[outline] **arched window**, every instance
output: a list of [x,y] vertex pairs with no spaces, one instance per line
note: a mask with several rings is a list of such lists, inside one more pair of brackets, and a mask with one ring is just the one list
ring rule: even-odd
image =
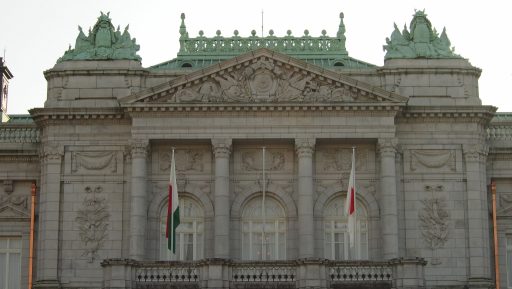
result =
[[180,219],[180,224],[177,228],[176,247],[176,254],[174,255],[167,247],[167,240],[165,235],[166,231],[167,206],[163,206],[161,214],[160,239],[160,258],[163,260],[197,260],[203,258],[204,236],[204,213],[202,208],[197,202],[190,198],[186,197],[179,197]]
[[368,226],[366,209],[357,202],[356,205],[356,226],[355,243],[353,248],[350,248],[349,243],[349,238],[347,230],[347,218],[344,214],[343,210],[346,197],[337,197],[330,201],[325,208],[324,213],[324,250],[326,259],[339,260],[364,260],[368,259]]
[[281,260],[286,259],[286,215],[284,210],[277,200],[268,196],[265,197],[265,214],[263,214],[262,207],[262,195],[249,201],[244,208],[242,215],[242,259],[247,260]]

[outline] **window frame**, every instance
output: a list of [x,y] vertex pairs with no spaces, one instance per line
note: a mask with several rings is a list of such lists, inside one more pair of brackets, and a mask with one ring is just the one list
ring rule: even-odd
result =
[[[13,289],[17,289],[21,288],[21,278],[23,273],[22,270],[22,236],[0,236],[0,240],[7,240],[7,248],[0,248],[0,254],[5,254],[5,272],[6,276],[5,280],[0,280],[4,284],[0,284],[0,288],[9,288],[10,283],[12,277],[14,277],[10,273],[11,267],[9,266],[10,262],[11,255],[16,254],[18,255],[18,262],[19,266],[18,270],[19,274],[19,278],[17,284],[19,286]],[[16,239],[19,243],[18,248],[11,248],[11,241]]]

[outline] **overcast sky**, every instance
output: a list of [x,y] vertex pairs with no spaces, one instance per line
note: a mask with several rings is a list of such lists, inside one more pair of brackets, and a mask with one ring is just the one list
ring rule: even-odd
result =
[[217,29],[221,30],[223,36],[232,36],[235,29],[239,30],[241,36],[248,36],[253,28],[261,34],[261,11],[264,11],[264,30],[266,35],[269,29],[273,29],[276,36],[283,36],[289,28],[294,36],[301,36],[306,28],[312,36],[319,36],[324,28],[331,37],[336,34],[339,23],[339,13],[344,11],[348,52],[352,57],[378,65],[383,65],[385,52],[381,49],[386,37],[390,36],[395,21],[401,29],[405,23],[409,24],[415,9],[425,9],[432,24],[440,33],[445,26],[456,52],[483,70],[480,80],[480,97],[484,104],[497,106],[501,112],[512,112],[512,92],[508,87],[512,82],[512,37],[510,17],[512,2],[507,0],[467,1],[423,0],[336,0],[293,1],[289,0],[259,0],[255,1],[227,0],[204,1],[194,0],[179,1],[163,0],[136,1],[132,0],[94,0],[82,1],[60,0],[18,0],[3,2],[0,6],[0,49],[5,51],[7,64],[14,76],[10,83],[8,114],[24,114],[30,108],[43,106],[46,95],[46,83],[42,71],[52,68],[71,43],[73,45],[78,34],[77,25],[83,26],[84,31],[93,26],[101,11],[110,13],[114,27],[120,25],[122,30],[129,23],[131,34],[141,46],[139,54],[142,58],[142,65],[146,67],[175,58],[178,51],[180,16],[182,12],[186,14],[186,25],[190,36],[197,36],[199,30],[204,30],[205,36],[212,37]]

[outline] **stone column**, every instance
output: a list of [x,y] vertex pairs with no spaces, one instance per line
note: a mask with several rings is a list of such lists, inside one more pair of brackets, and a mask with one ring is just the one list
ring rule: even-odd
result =
[[51,144],[43,144],[42,154],[41,159],[42,163],[41,172],[41,181],[39,206],[39,225],[37,243],[37,272],[36,281],[33,287],[40,288],[60,288],[59,275],[58,269],[59,265],[58,253],[60,244],[59,233],[61,198],[61,178],[62,168],[63,146]]
[[467,183],[467,217],[468,227],[467,238],[469,239],[467,251],[469,256],[469,279],[471,287],[484,287],[488,286],[491,279],[490,269],[489,242],[490,235],[488,225],[489,220],[486,181],[486,167],[487,147],[480,145],[465,145],[463,148],[465,162]]
[[147,166],[148,144],[148,140],[134,140],[131,144],[132,172],[131,181],[131,193],[130,222],[130,239],[129,254],[131,259],[138,260],[144,260],[145,256],[145,243],[146,235],[147,213]]
[[314,229],[313,206],[313,195],[314,191],[313,184],[313,155],[315,143],[315,139],[296,139],[295,142],[296,151],[298,158],[298,226],[299,258],[310,258],[314,257]]
[[383,257],[386,260],[398,257],[398,211],[397,196],[396,173],[396,165],[395,161],[396,151],[396,139],[378,139],[378,148],[380,159],[380,188],[381,222],[381,226]]
[[230,175],[229,168],[229,160],[231,149],[231,139],[212,139],[212,146],[215,159],[215,180],[214,203],[215,208],[214,227],[214,258],[230,258],[230,216],[229,193],[229,179]]

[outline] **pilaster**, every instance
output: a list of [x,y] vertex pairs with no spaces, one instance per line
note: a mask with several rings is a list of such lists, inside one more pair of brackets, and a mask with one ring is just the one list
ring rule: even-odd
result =
[[383,258],[386,260],[398,257],[398,206],[396,178],[396,164],[395,160],[397,149],[396,150],[397,141],[393,138],[387,138],[385,139],[379,139],[377,147],[380,159],[380,189],[381,195],[380,199],[381,207],[381,230],[383,246]]
[[149,144],[148,140],[132,140],[131,145],[132,170],[131,183],[131,198],[130,221],[130,239],[129,254],[131,259],[138,260],[143,260],[145,257],[145,243],[146,235],[147,213],[147,160]]
[[298,224],[301,224],[298,226],[299,250],[299,258],[310,258],[314,257],[314,238],[313,197],[313,156],[315,144],[315,139],[296,139],[295,142],[296,153],[298,157]]
[[229,160],[231,149],[232,139],[212,139],[212,147],[215,160],[215,180],[214,203],[215,207],[214,222],[214,258],[230,258],[230,230],[229,197]]
[[468,229],[469,246],[468,250],[469,262],[469,286],[477,288],[486,287],[491,280],[490,265],[490,255],[489,233],[488,222],[489,224],[486,178],[486,162],[488,151],[488,147],[483,144],[476,144],[474,145],[467,145],[463,146],[467,184],[467,213]]
[[60,288],[59,275],[59,258],[58,253],[60,244],[59,235],[61,196],[61,182],[62,160],[64,152],[64,146],[54,143],[47,143],[42,146],[41,161],[42,165],[41,172],[41,187],[39,205],[39,233],[37,245],[37,277],[33,287],[44,288]]

